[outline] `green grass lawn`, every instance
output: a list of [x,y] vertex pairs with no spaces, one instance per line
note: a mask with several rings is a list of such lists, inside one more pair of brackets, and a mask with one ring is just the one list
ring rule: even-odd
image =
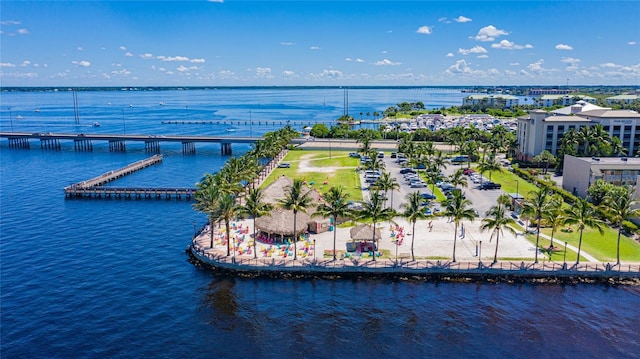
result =
[[[497,183],[501,184],[501,189],[507,193],[516,193],[516,189],[518,194],[524,197],[528,196],[529,192],[537,190],[538,186],[537,188],[534,184],[528,182],[524,179],[509,171],[503,168],[499,171],[491,171],[491,181]],[[487,170],[484,174],[485,178],[489,178],[489,173]],[[477,166],[473,168],[477,170]]]
[[[359,164],[359,160],[348,156],[349,151],[331,151],[330,155],[328,150],[306,150],[304,151],[289,151],[282,162],[287,162],[291,164],[291,168],[276,168],[264,182],[262,186],[265,187],[275,179],[283,175],[293,179],[301,179],[307,182],[309,186],[323,193],[327,192],[332,186],[342,185],[348,194],[350,200],[359,201],[363,200],[359,175],[355,170]],[[310,172],[300,172],[300,161],[308,160],[310,166],[317,167],[318,171]],[[336,167],[335,171],[325,172],[319,172],[330,167]]]

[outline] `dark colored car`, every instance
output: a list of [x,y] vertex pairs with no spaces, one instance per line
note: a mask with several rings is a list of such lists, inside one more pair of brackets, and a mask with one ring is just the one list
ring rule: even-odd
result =
[[463,171],[464,176],[465,175],[472,175],[470,174],[477,172],[473,169],[469,168],[465,169]]
[[400,174],[414,173],[415,175],[416,171],[414,169],[408,168],[404,168],[400,170]]
[[397,156],[396,152],[392,152],[390,156],[392,158],[396,158]]
[[428,200],[435,200],[436,198],[436,196],[430,193],[421,193],[420,195],[423,199]]
[[500,189],[501,187],[501,185],[497,183],[491,182],[484,182],[478,187],[481,189]]
[[281,163],[276,167],[281,168],[290,168],[290,163]]

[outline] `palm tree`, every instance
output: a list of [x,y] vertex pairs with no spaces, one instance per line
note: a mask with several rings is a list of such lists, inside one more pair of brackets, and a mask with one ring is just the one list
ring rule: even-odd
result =
[[294,260],[297,260],[297,213],[301,211],[306,214],[307,209],[312,203],[312,197],[308,196],[311,190],[303,190],[303,181],[300,179],[294,179],[293,184],[287,188],[287,192],[285,193],[285,197],[280,200],[279,203],[282,208],[293,211],[294,219],[293,227],[294,247]]
[[[373,230],[373,236],[372,241],[376,242],[376,247],[379,248],[378,243],[375,238],[375,232],[376,224],[383,220],[394,218],[395,212],[393,209],[383,206],[384,198],[377,192],[372,192],[369,200],[364,202],[363,208],[359,213],[359,217],[362,219],[367,218],[372,220]],[[375,262],[375,253],[373,259]]]
[[596,228],[602,236],[604,233],[603,228],[604,222],[596,217],[595,211],[587,201],[581,198],[578,198],[577,202],[572,206],[566,209],[562,217],[564,224],[573,225],[577,225],[580,232],[579,239],[578,254],[576,264],[579,264],[580,254],[584,227]]
[[623,227],[622,223],[629,218],[640,216],[640,209],[636,208],[636,200],[632,188],[616,187],[609,192],[605,198],[605,208],[610,214],[618,227],[617,246],[617,260],[616,264],[620,265],[620,243]]
[[[342,186],[332,187],[323,197],[323,202],[318,206],[317,211],[314,215],[326,217],[328,216],[332,218],[334,225],[337,225],[337,221],[338,217],[348,217],[352,215],[352,211],[349,207],[347,200],[349,196],[344,190]],[[333,238],[333,260],[337,260],[336,253],[336,243],[337,229],[334,229]]]
[[459,169],[449,177],[449,182],[455,187],[459,187],[457,186],[463,187],[467,187],[468,185],[468,181],[466,175],[464,175],[464,171],[463,169]]
[[542,187],[537,190],[529,192],[530,198],[524,201],[523,206],[523,213],[531,217],[536,218],[537,226],[536,236],[535,255],[535,259],[534,263],[538,263],[538,248],[541,222],[543,217],[545,217],[545,213],[548,211],[549,197],[549,192],[546,187]]
[[196,202],[193,204],[193,208],[208,215],[211,230],[210,232],[211,248],[213,248],[214,242],[214,225],[216,220],[215,213],[220,195],[220,192],[217,186],[204,184],[208,180],[204,179],[196,185],[200,188],[195,193],[194,198]]
[[547,211],[545,211],[544,215],[546,222],[551,228],[550,244],[550,248],[554,248],[553,242],[555,231],[558,227],[562,225],[562,215],[563,211],[562,207],[564,203],[563,198],[558,194],[551,197],[547,206]]
[[393,178],[389,172],[383,172],[379,179],[376,182],[376,187],[380,190],[384,192],[386,198],[386,193],[391,189],[391,199],[390,206],[393,207],[393,192],[401,187],[400,185],[395,177]]
[[611,155],[620,156],[625,156],[627,152],[627,149],[623,146],[622,142],[619,137],[614,137],[611,139],[610,148],[610,153]]
[[491,181],[491,177],[492,171],[500,171],[501,168],[500,165],[493,156],[489,156],[486,160],[481,162],[478,166],[478,168],[481,174],[482,174],[487,171],[489,171],[489,181]]
[[239,210],[240,206],[237,204],[235,195],[231,193],[223,193],[220,197],[218,201],[212,216],[218,220],[224,221],[225,225],[226,234],[227,240],[227,256],[231,255],[230,254],[231,237],[230,232],[230,222],[239,214]]
[[516,233],[512,226],[514,224],[514,220],[507,212],[506,206],[499,204],[487,211],[485,217],[482,221],[481,230],[492,230],[492,236],[496,234],[496,244],[493,263],[497,263],[497,257],[499,241],[500,236],[505,229],[514,234]]
[[260,188],[253,188],[249,190],[247,198],[245,204],[239,208],[239,214],[246,214],[250,215],[253,219],[253,239],[254,259],[257,258],[257,250],[256,252],[257,245],[256,218],[265,215],[269,213],[272,208],[270,204],[264,202],[264,194]]
[[414,192],[407,195],[407,202],[402,205],[405,209],[403,216],[409,220],[412,224],[412,235],[411,250],[412,260],[415,261],[414,248],[414,241],[416,236],[415,227],[417,220],[426,218],[425,210],[422,206],[422,198],[419,192]]
[[444,215],[449,216],[453,221],[455,225],[454,230],[453,263],[457,261],[455,255],[456,251],[456,244],[458,227],[461,221],[465,219],[472,221],[474,220],[475,216],[474,210],[469,207],[473,204],[461,194],[461,190],[452,190],[453,195],[451,199],[445,202],[445,210]]

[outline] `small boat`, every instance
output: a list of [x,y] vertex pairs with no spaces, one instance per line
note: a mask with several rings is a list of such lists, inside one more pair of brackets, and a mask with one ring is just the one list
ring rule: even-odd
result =
[[95,127],[99,127],[102,125],[98,122],[94,122],[92,126]]
[[237,130],[232,128],[228,128],[224,130],[227,132],[234,132]]
[[159,104],[160,106],[164,106],[165,105],[164,101],[161,101]]

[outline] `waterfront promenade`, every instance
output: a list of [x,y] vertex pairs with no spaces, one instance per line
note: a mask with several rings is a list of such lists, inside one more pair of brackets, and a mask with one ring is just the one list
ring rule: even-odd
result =
[[[465,236],[457,238],[456,262],[451,261],[453,246],[453,224],[444,219],[432,221],[432,231],[428,229],[429,221],[420,221],[416,226],[417,235],[414,245],[416,260],[410,258],[411,235],[409,223],[398,221],[397,226],[387,223],[379,225],[382,235],[378,248],[383,254],[374,261],[370,253],[350,253],[345,250],[349,237],[349,228],[337,228],[337,260],[332,259],[333,241],[333,231],[310,235],[297,243],[298,251],[297,260],[293,260],[293,245],[257,243],[257,259],[253,259],[252,220],[232,222],[232,253],[228,257],[223,226],[214,228],[214,247],[211,249],[211,227],[204,227],[195,235],[188,251],[192,259],[201,264],[219,271],[250,276],[296,277],[376,277],[380,276],[428,278],[442,280],[454,279],[467,280],[531,280],[556,281],[576,280],[606,280],[640,282],[640,263],[634,263],[615,266],[609,263],[593,262],[584,262],[578,265],[572,263],[552,262],[540,252],[538,264],[533,262],[533,246],[520,235],[501,237],[498,252],[498,262],[494,263],[495,239],[489,241],[490,233],[478,231],[479,221],[465,224]],[[404,237],[397,241],[393,236],[398,236],[400,227],[404,232]]]

